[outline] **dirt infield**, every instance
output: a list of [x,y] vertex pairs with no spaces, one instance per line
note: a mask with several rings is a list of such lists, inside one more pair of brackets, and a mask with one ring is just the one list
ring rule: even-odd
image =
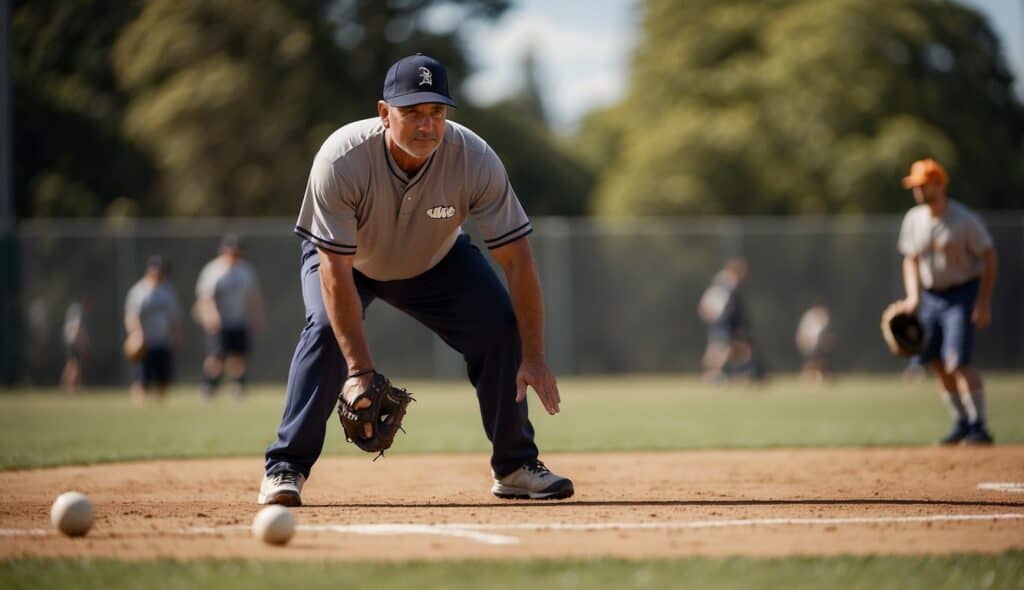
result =
[[[1010,489],[979,489],[979,484],[1024,482],[1024,446],[1000,446],[987,449],[955,448],[722,451],[547,455],[548,466],[575,479],[578,494],[569,501],[542,502],[500,501],[490,496],[487,458],[477,455],[393,455],[373,464],[368,458],[329,458],[321,461],[304,491],[305,506],[295,511],[300,528],[293,542],[282,548],[263,546],[249,535],[262,464],[260,458],[128,463],[0,473],[0,558],[23,556],[102,556],[128,559],[226,557],[297,559],[360,559],[383,556],[404,559],[621,556],[902,554],[989,553],[1024,547],[1024,493]],[[49,505],[57,494],[70,488],[86,492],[96,504],[97,523],[85,539],[67,539],[55,533],[48,521]],[[378,483],[362,492],[359,483],[372,480]]]

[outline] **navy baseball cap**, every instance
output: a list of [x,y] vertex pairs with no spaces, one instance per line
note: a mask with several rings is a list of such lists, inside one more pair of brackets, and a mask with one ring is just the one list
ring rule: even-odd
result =
[[154,269],[166,273],[169,269],[169,265],[163,257],[159,255],[152,255],[147,258],[146,265],[146,269]]
[[449,94],[447,71],[438,60],[420,53],[400,59],[390,66],[386,74],[383,92],[383,99],[392,106],[403,107],[426,103],[441,103],[454,107],[458,107]]

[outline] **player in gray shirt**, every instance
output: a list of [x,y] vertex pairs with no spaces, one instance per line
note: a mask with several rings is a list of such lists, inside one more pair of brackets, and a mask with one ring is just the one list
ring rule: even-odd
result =
[[223,238],[218,256],[204,266],[197,280],[194,315],[206,333],[206,351],[201,378],[201,395],[205,401],[212,398],[225,372],[232,381],[235,398],[239,399],[245,394],[246,356],[249,351],[250,331],[262,329],[262,303],[257,277],[251,264],[243,258],[241,242],[237,236],[230,234]]
[[974,328],[983,328],[991,322],[991,296],[997,273],[997,257],[991,236],[980,218],[964,205],[946,196],[948,177],[942,166],[932,158],[914,162],[909,175],[902,180],[904,188],[911,189],[918,204],[905,215],[899,237],[899,250],[904,255],[903,274],[907,297],[903,303],[904,312],[917,313],[925,332],[926,348],[915,360],[923,366],[930,366],[939,378],[943,397],[954,419],[953,429],[938,442],[945,444],[991,444],[993,439],[987,428],[984,389],[980,372],[972,363]]
[[[540,462],[526,403],[527,386],[532,386],[549,414],[558,413],[560,400],[555,378],[546,362],[543,341],[543,299],[528,239],[532,227],[513,190],[501,161],[487,143],[466,127],[447,120],[447,108],[456,106],[448,92],[447,70],[438,61],[419,53],[397,61],[387,72],[377,117],[344,125],[327,139],[314,159],[295,230],[303,240],[301,279],[307,320],[290,367],[285,407],[276,442],[266,450],[266,471],[257,502],[301,505],[300,490],[323,446],[327,421],[341,394],[351,404],[370,383],[376,368],[364,335],[363,313],[372,300],[381,299],[421,322],[463,355],[480,407],[484,429],[492,445],[493,495],[504,498],[567,498],[575,492],[571,480],[553,474]],[[490,253],[503,270],[509,287],[507,291],[485,258],[460,228],[472,216]]]
[[141,404],[152,387],[160,400],[164,397],[172,376],[172,351],[180,347],[182,339],[182,312],[173,288],[166,282],[167,266],[161,257],[152,255],[147,262],[146,273],[128,292],[125,305],[125,325],[127,332],[140,334],[144,347],[144,354],[137,364],[135,378],[132,384],[132,397],[135,402]]

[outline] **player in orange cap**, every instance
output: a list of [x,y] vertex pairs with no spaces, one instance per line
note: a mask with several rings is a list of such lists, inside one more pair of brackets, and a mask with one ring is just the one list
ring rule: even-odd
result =
[[994,441],[986,426],[985,396],[981,375],[972,362],[974,328],[984,328],[991,321],[991,296],[996,276],[996,253],[991,236],[980,218],[966,206],[947,196],[948,174],[936,160],[929,158],[914,162],[901,184],[912,191],[917,204],[905,215],[899,237],[899,250],[904,255],[903,270],[906,298],[903,303],[904,311],[917,314],[925,331],[925,349],[916,359],[923,366],[930,366],[939,378],[944,398],[954,418],[953,430],[938,442],[945,444],[990,444]]

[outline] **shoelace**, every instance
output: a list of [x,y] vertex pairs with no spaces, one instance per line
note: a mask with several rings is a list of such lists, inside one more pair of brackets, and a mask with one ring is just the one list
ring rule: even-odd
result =
[[542,476],[551,473],[549,469],[548,469],[541,461],[537,460],[526,464],[523,467],[528,471]]
[[274,476],[274,485],[279,486],[283,484],[297,485],[298,477],[297,473],[291,472],[280,472]]

